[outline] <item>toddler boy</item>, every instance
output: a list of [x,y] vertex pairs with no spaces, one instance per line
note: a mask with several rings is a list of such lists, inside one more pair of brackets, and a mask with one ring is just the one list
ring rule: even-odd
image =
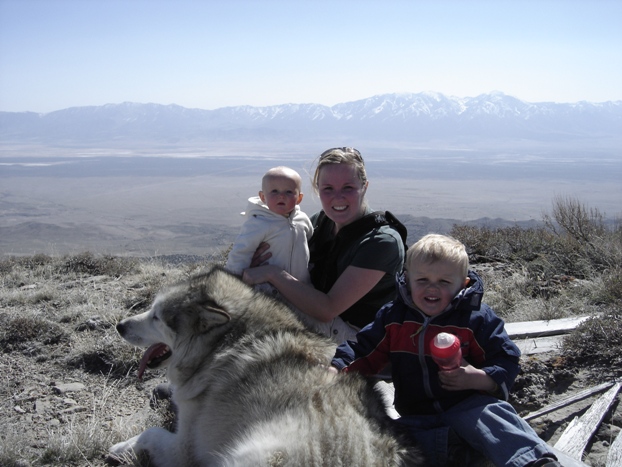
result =
[[[506,333],[503,321],[483,301],[483,283],[478,275],[469,270],[468,256],[463,244],[447,236],[431,234],[424,237],[408,249],[406,260],[406,271],[397,277],[398,298],[380,309],[374,321],[357,333],[357,342],[350,341],[338,347],[332,365],[344,371],[356,371],[366,375],[377,375],[389,362],[395,389],[395,407],[400,416],[397,421],[411,433],[433,465],[446,466],[449,460],[459,465],[467,465],[466,459],[449,459],[448,444],[463,441],[485,456],[497,466],[533,467],[548,466],[561,466],[550,448],[517,413],[507,401],[510,389],[519,371],[520,351]],[[448,332],[460,338],[463,358],[461,368],[441,372],[430,356],[430,343],[439,332]]]

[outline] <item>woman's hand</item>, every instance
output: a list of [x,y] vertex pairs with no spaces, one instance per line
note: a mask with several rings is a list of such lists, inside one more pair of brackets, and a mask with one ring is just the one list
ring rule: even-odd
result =
[[267,242],[262,242],[257,248],[252,257],[251,262],[249,268],[255,268],[266,264],[268,259],[272,256],[271,252],[265,252],[271,247]]
[[270,278],[272,274],[277,274],[282,270],[278,267],[274,265],[265,265],[263,266],[251,267],[244,270],[242,275],[242,279],[246,284],[250,285],[254,285],[267,282],[270,282]]

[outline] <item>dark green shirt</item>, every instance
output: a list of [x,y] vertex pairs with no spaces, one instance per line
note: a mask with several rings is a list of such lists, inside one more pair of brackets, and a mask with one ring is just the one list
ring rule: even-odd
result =
[[[402,271],[405,254],[403,242],[398,232],[388,224],[373,227],[362,234],[358,234],[346,240],[337,238],[334,234],[334,222],[318,213],[311,217],[315,230],[309,245],[311,254],[310,269],[313,284],[317,289],[327,293],[338,278],[348,266],[381,271],[385,273],[379,282],[363,297],[340,315],[343,320],[360,328],[373,321],[376,313],[382,306],[396,297],[395,277],[397,273]],[[342,228],[339,234],[356,230],[356,223],[363,220],[359,220]],[[313,274],[316,263],[322,265],[319,269],[322,274]],[[366,214],[373,212],[369,208]]]

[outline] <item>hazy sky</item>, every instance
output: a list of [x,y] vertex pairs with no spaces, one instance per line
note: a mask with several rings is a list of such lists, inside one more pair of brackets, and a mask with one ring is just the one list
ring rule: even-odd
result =
[[530,102],[553,101],[562,102],[622,100],[622,0],[559,0],[508,1],[458,0],[453,1],[343,0],[0,0],[0,110],[47,112],[75,106],[128,102],[172,104],[204,109],[243,105],[263,106],[290,103],[314,103],[333,105],[385,93],[434,91],[463,98],[497,90]]

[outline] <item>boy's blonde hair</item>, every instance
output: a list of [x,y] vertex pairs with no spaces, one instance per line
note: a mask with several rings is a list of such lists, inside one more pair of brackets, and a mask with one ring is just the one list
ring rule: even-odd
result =
[[467,277],[468,273],[469,263],[468,255],[464,244],[453,238],[448,236],[437,234],[428,234],[422,238],[408,249],[406,257],[406,269],[410,271],[414,262],[428,264],[440,261],[448,261],[455,264],[459,268],[463,277]]

